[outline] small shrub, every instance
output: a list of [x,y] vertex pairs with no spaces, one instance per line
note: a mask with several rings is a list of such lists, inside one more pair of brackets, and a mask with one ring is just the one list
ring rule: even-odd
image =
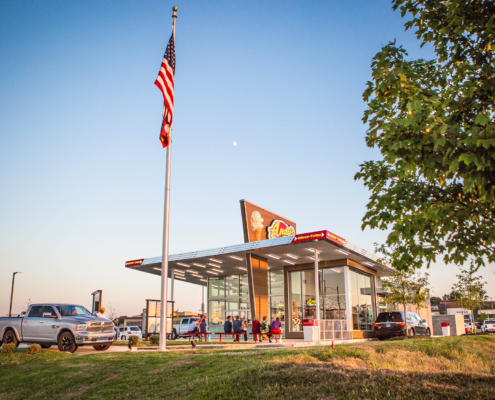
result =
[[39,344],[33,343],[28,346],[28,350],[27,353],[30,354],[36,354],[40,352],[41,350],[41,346]]
[[152,335],[149,340],[150,340],[150,343],[154,345],[158,345],[159,343],[159,335]]
[[1,347],[2,352],[6,354],[9,353],[13,353],[15,351],[16,347],[14,343],[9,343],[7,344],[3,344],[2,349]]
[[132,346],[138,346],[139,342],[139,337],[137,336],[130,336],[130,341]]

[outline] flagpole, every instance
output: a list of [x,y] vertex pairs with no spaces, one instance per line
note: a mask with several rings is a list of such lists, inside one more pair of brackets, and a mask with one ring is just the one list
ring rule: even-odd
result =
[[[161,302],[159,348],[160,351],[166,351],[167,311],[167,295],[168,273],[169,243],[169,226],[170,192],[171,151],[172,143],[172,129],[170,129],[169,136],[169,142],[167,147],[166,162],[165,194],[164,207],[163,243],[162,246],[162,261],[161,284]],[[177,7],[173,7],[173,30],[174,42],[175,40],[175,26],[177,15]]]

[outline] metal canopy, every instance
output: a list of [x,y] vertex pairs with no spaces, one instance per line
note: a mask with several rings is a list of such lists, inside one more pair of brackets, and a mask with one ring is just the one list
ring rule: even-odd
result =
[[[391,268],[376,263],[379,257],[347,241],[341,245],[326,239],[322,239],[297,243],[293,243],[294,236],[259,241],[207,250],[184,253],[170,256],[168,275],[170,279],[174,270],[175,279],[203,286],[207,286],[207,277],[240,274],[247,272],[245,259],[247,253],[266,258],[270,269],[282,269],[284,265],[290,265],[305,264],[314,262],[314,250],[308,250],[316,248],[319,253],[318,257],[320,262],[342,259],[348,259],[367,266],[382,275]],[[160,276],[162,257],[146,258],[138,265],[126,267]]]

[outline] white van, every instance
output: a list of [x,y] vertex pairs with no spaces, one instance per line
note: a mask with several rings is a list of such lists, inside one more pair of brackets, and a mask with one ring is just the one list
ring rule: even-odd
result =
[[130,336],[138,336],[141,341],[142,336],[142,332],[140,328],[136,326],[126,326],[122,327],[122,326],[117,328],[119,329],[118,336],[118,340],[128,340]]

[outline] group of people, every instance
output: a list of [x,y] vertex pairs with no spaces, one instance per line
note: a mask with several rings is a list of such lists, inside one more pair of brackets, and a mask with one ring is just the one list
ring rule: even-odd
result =
[[[258,316],[255,316],[252,325],[252,334],[259,336],[260,342],[262,342],[264,338],[267,338],[271,344],[273,334],[282,334],[282,324],[279,317],[270,324],[266,316],[265,315],[260,323]],[[224,324],[224,333],[244,333],[244,340],[248,341],[247,333],[248,325],[246,320],[240,320],[240,316],[236,316],[233,322],[231,320],[231,316],[228,316]],[[236,335],[235,341],[239,341],[239,335]]]
[[[206,333],[208,330],[208,326],[206,322],[206,319],[204,315],[200,315],[200,316],[199,320],[195,320],[190,323],[188,327],[188,333]],[[199,336],[199,337],[200,342],[203,338],[203,336],[205,336],[205,340],[207,335],[196,335]],[[191,344],[195,347],[193,340],[191,340]]]

